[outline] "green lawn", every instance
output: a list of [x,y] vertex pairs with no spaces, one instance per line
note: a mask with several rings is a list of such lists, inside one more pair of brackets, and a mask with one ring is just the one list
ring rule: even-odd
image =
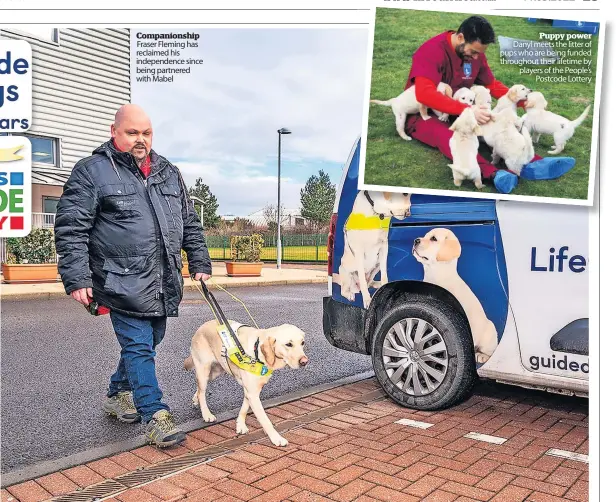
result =
[[[364,183],[368,184],[418,188],[477,191],[467,179],[460,188],[454,186],[448,160],[438,151],[415,140],[408,142],[399,137],[395,129],[394,117],[389,108],[370,104]],[[409,72],[413,52],[426,40],[449,29],[455,30],[469,14],[429,12],[401,9],[377,8],[370,99],[390,99],[403,91]],[[593,35],[593,81],[591,85],[580,83],[537,83],[534,76],[520,75],[518,65],[500,65],[498,42],[488,48],[487,57],[494,75],[507,86],[520,83],[544,94],[549,104],[548,109],[569,119],[577,118],[587,105],[593,103],[598,40]],[[574,157],[577,161],[575,168],[559,179],[547,181],[526,181],[521,179],[513,195],[523,195],[586,199],[589,174],[593,112],[592,107],[589,116],[577,130],[560,155]],[[552,33],[578,33],[552,27],[550,22],[529,23],[525,18],[497,16],[485,16],[491,23],[497,35],[539,41],[539,32]],[[546,156],[553,143],[552,136],[543,135],[535,149],[537,155]],[[491,184],[485,187],[482,192],[497,193]],[[491,155],[483,146],[479,151],[489,159]]]
[[[292,261],[316,261],[325,262],[327,259],[327,249],[325,245],[315,246],[284,246],[283,251],[283,260]],[[229,248],[208,248],[211,258],[217,260],[230,259],[231,254]],[[276,247],[262,247],[261,260],[276,261]],[[317,257],[317,248],[318,250],[318,260]]]

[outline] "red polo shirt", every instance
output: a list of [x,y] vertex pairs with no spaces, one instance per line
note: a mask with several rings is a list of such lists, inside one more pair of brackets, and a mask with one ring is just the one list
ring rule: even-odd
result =
[[[145,159],[139,167],[143,174],[146,178],[150,175],[151,171],[151,162],[150,155],[147,155]],[[114,146],[118,151],[122,151],[118,146],[114,139],[113,141]]]
[[459,89],[463,87],[469,88],[473,85],[482,85],[488,88],[493,97],[498,98],[507,93],[508,89],[505,85],[496,80],[488,64],[485,54],[479,54],[477,59],[463,60],[457,54],[451,42],[452,31],[447,31],[430,39],[420,46],[413,55],[412,64],[405,88],[415,85],[416,97],[418,101],[433,109],[454,115],[459,115],[468,106],[437,92],[436,88],[441,81],[450,85],[454,93]]

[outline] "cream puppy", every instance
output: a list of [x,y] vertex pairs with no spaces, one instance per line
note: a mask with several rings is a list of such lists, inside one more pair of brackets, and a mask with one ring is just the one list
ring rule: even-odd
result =
[[479,300],[470,288],[457,273],[457,265],[458,259],[461,255],[461,246],[459,240],[451,230],[443,228],[436,228],[428,232],[424,237],[415,239],[412,253],[419,263],[423,265],[424,271],[423,281],[439,286],[450,292],[460,303],[465,313],[470,325],[474,345],[476,361],[480,363],[485,363],[496,349],[498,342],[497,333],[494,325],[487,317]]
[[[453,92],[452,87],[447,84],[443,82],[440,82],[437,87],[438,92],[451,98],[453,98]],[[445,122],[449,120],[449,114],[443,113],[437,110],[433,110],[439,121]],[[429,120],[428,107],[420,103],[420,114],[424,120]]]
[[[402,220],[410,215],[410,194],[406,193],[378,192],[374,191],[360,191],[357,195],[351,212],[345,224],[344,250],[338,274],[333,274],[333,282],[341,285],[341,294],[350,301],[354,301],[356,293],[361,292],[364,308],[368,309],[371,299],[368,287],[380,287],[388,282],[387,266],[389,223],[391,218]],[[380,270],[380,282],[375,281],[375,277]]]
[[[241,369],[223,356],[223,346],[221,338],[217,331],[217,321],[213,320],[203,324],[192,337],[191,354],[183,363],[186,370],[195,369],[197,385],[197,390],[193,398],[193,404],[200,406],[202,416],[205,422],[214,422],[216,418],[209,409],[206,402],[207,384],[224,371],[233,376],[244,389],[244,400],[237,419],[236,433],[247,434],[246,417],[251,407],[255,416],[272,443],[277,446],[286,446],[289,442],[277,432],[267,416],[259,397],[261,390],[271,377],[272,373],[265,376],[258,376]],[[288,366],[294,369],[306,366],[308,359],[304,352],[304,332],[295,326],[287,324],[266,329],[259,329],[229,321],[245,351],[250,355],[254,355],[274,371]]]
[[[428,114],[428,108],[424,105],[418,102],[416,98],[415,86],[413,85],[407,89],[398,96],[385,101],[379,100],[370,100],[370,103],[378,104],[384,106],[390,107],[395,117],[396,129],[400,137],[408,141],[413,139],[405,133],[405,124],[407,115],[420,113],[423,119],[427,120],[430,118]],[[437,87],[437,91],[442,94],[451,96],[452,90],[450,86],[442,82]]]
[[475,95],[474,105],[480,107],[491,110],[492,106],[492,98],[490,92],[486,87],[479,85],[472,85],[471,90]]
[[463,180],[468,179],[473,181],[477,190],[484,187],[481,181],[481,173],[477,158],[479,145],[479,141],[477,136],[480,131],[478,124],[472,109],[468,107],[454,122],[449,129],[454,132],[449,143],[453,159],[453,164],[448,164],[452,170],[454,183],[457,186],[461,186]]
[[509,170],[519,175],[524,165],[528,164],[534,156],[534,149],[530,135],[527,128],[523,126],[522,120],[518,117],[513,109],[506,108],[496,113],[492,112],[493,120],[487,124],[480,127],[480,134],[488,145],[493,148],[492,162],[495,164],[499,162],[502,157]]
[[526,106],[526,113],[522,117],[522,121],[529,130],[535,143],[538,141],[541,134],[553,134],[554,144],[548,154],[557,154],[562,152],[567,142],[573,135],[576,129],[586,118],[590,110],[590,105],[588,105],[579,117],[574,120],[569,120],[561,116],[546,110],[548,103],[543,94],[535,91],[528,95]]
[[471,106],[475,104],[475,94],[470,88],[463,87],[454,92],[453,99],[460,102]]
[[516,84],[511,87],[505,95],[498,99],[497,103],[494,109],[494,112],[498,112],[502,110],[507,108],[513,110],[515,113],[517,109],[517,104],[519,101],[527,99],[529,94],[532,90],[520,84]]

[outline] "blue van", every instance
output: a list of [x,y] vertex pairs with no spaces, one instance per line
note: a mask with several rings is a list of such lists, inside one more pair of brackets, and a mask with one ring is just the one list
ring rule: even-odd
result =
[[323,325],[326,338],[335,348],[371,355],[375,374],[386,393],[396,402],[415,409],[430,410],[451,406],[469,394],[478,375],[515,385],[573,395],[588,396],[588,287],[588,207],[369,191],[358,189],[360,145],[357,139],[350,154],[339,185],[328,240],[329,295],[323,299]]

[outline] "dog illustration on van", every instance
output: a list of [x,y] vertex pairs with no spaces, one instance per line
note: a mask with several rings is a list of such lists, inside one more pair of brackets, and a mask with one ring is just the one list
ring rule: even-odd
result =
[[486,363],[498,345],[497,332],[495,326],[487,317],[483,307],[478,299],[471,289],[459,275],[457,271],[457,263],[462,251],[460,242],[456,236],[451,230],[444,228],[434,228],[423,237],[415,239],[412,250],[413,255],[419,263],[423,265],[424,271],[423,281],[439,286],[448,291],[460,302],[469,322],[475,350],[475,355],[477,363]]
[[[388,237],[391,218],[401,220],[410,216],[410,194],[406,193],[378,192],[374,191],[359,191],[355,199],[352,210],[345,224],[344,231],[344,251],[338,273],[333,276],[333,281],[341,286],[341,294],[350,301],[354,301],[357,293],[362,294],[364,308],[368,308],[371,300],[369,288],[378,288],[388,282],[387,266],[388,246]],[[380,281],[376,281],[375,277],[380,271]]]

